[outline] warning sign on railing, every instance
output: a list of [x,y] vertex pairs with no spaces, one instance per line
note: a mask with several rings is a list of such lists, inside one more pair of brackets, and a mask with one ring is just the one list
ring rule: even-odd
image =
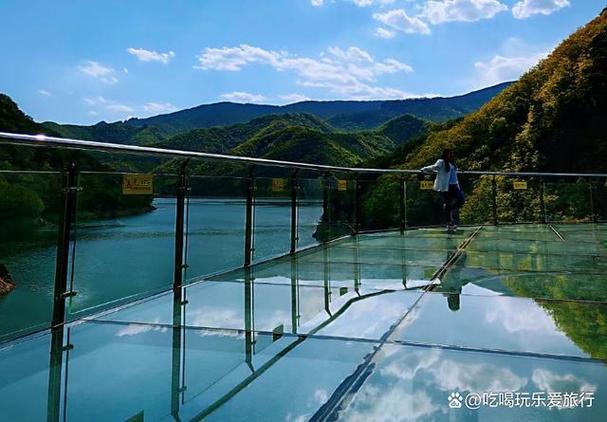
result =
[[420,182],[420,190],[432,190],[433,188],[434,183],[430,180],[423,180],[421,181]]
[[282,178],[275,178],[273,179],[272,180],[272,191],[275,192],[280,192],[285,190],[286,183],[286,179]]
[[348,188],[348,182],[349,181],[340,179],[340,180],[337,181],[337,185],[338,191],[346,191]]
[[514,180],[513,185],[514,190],[528,190],[527,181],[515,181]]
[[123,181],[122,188],[123,194],[128,195],[153,195],[153,175],[123,175]]

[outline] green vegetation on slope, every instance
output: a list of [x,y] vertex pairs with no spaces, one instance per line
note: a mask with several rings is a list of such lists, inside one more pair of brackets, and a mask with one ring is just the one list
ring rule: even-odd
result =
[[149,146],[164,142],[174,136],[197,129],[225,127],[250,121],[265,116],[303,114],[312,115],[336,128],[343,130],[367,130],[376,128],[389,120],[404,114],[410,114],[423,119],[434,121],[443,121],[462,116],[478,109],[491,98],[503,90],[509,83],[505,83],[460,96],[445,98],[428,98],[382,101],[307,101],[281,106],[230,103],[226,102],[202,105],[188,109],[142,119],[137,118],[110,123],[102,122],[89,126],[62,124],[48,122],[42,123],[45,127],[65,137],[80,139]]
[[411,139],[427,133],[431,127],[430,123],[411,115],[405,114],[388,121],[376,129],[378,133],[387,137],[393,141],[397,145],[405,144],[407,142]]
[[[56,221],[62,209],[63,188],[60,174],[53,175],[38,175],[25,172],[16,173],[20,170],[30,170],[61,171],[68,162],[74,157],[74,153],[63,151],[52,151],[42,148],[20,148],[16,146],[0,146],[0,170],[14,170],[15,173],[0,175],[0,220],[11,224],[3,224],[0,239],[31,232],[50,221]],[[79,217],[107,217],[150,210],[150,196],[127,196],[122,195],[120,182],[109,183],[107,178],[88,176],[84,180],[79,202]],[[0,131],[36,134],[58,135],[47,127],[43,127],[24,114],[8,96],[0,94]],[[88,154],[79,154],[77,158],[82,169],[95,170],[110,170]]]
[[261,117],[248,122],[235,125],[198,129],[174,136],[157,145],[162,148],[181,149],[201,152],[218,153],[227,153],[232,149],[262,131],[275,131],[281,128],[284,129],[293,126],[305,127],[327,133],[333,130],[329,125],[314,116],[306,114],[285,114],[283,115],[273,115]]
[[[431,130],[425,139],[416,141],[414,150],[405,149],[399,161],[395,162],[393,156],[384,161],[406,168],[417,168],[435,162],[444,147],[455,148],[458,166],[463,169],[478,170],[543,171],[591,173],[607,171],[607,120],[604,116],[607,109],[607,12],[603,12],[600,16],[565,40],[552,54],[476,112],[441,130]],[[501,221],[524,215],[537,220],[541,214],[539,197],[540,181],[531,181],[529,191],[517,193],[511,189],[511,180],[498,178],[498,199]],[[468,200],[462,212],[464,218],[471,222],[489,221],[491,182],[489,178],[470,180],[463,177]],[[567,188],[556,187],[546,197],[547,207],[554,209],[567,208],[572,215],[583,214],[577,207],[588,208],[588,185],[571,180]],[[367,199],[368,212],[375,214],[381,220],[392,220],[392,216],[384,214],[383,205],[390,199],[380,192],[391,191],[379,186]],[[605,200],[605,186],[596,185],[595,198],[597,207],[606,208],[598,202]],[[574,203],[566,198],[583,193],[585,199]],[[393,180],[386,178],[385,183],[394,184]]]

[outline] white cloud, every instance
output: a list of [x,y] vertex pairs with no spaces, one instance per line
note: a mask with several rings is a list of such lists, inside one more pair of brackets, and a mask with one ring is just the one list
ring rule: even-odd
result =
[[590,392],[595,392],[597,389],[596,385],[592,384],[585,380],[577,377],[572,374],[558,374],[546,369],[538,368],[533,370],[532,380],[538,388],[538,391],[555,392],[563,391]]
[[109,104],[104,107],[109,111],[123,113],[131,113],[135,111],[133,108],[122,104],[118,104],[117,103],[113,104]]
[[84,97],[83,100],[89,105],[93,106],[106,104],[108,101],[102,96],[99,96],[95,97]]
[[311,99],[310,98],[302,94],[292,93],[293,94],[289,94],[280,96],[281,99],[287,101],[288,103],[292,103],[304,101],[308,101]]
[[[365,7],[377,5],[381,6],[394,3],[396,0],[349,0],[357,6],[360,7]],[[311,0],[311,5],[318,7],[322,6],[325,4],[324,0]]]
[[497,55],[487,62],[476,62],[474,65],[478,72],[483,86],[492,85],[502,82],[518,79],[524,73],[548,55],[546,51],[525,56],[507,56]]
[[521,0],[516,3],[512,9],[513,16],[518,19],[525,19],[537,14],[550,15],[552,13],[570,5],[569,0]]
[[376,29],[375,34],[377,37],[385,39],[390,39],[395,37],[397,32],[380,27]]
[[[115,102],[117,101],[107,99],[102,96],[95,97],[84,97],[83,101],[90,106],[101,107],[111,112],[118,113],[132,113],[136,110],[129,106]],[[88,113],[92,115],[92,111]]]
[[89,110],[88,113],[89,115],[93,116],[97,116],[98,114],[97,112],[93,110]]
[[297,84],[306,87],[321,88],[329,92],[350,98],[364,99],[379,98],[404,98],[412,95],[394,88],[377,86],[379,75],[412,72],[411,66],[391,58],[380,61],[375,60],[369,53],[357,47],[351,47],[345,50],[337,47],[331,47],[317,58],[295,56],[283,51],[272,51],[244,44],[236,47],[207,48],[198,56],[199,64],[196,68],[205,70],[228,71],[239,71],[246,66],[253,64],[261,64],[269,66],[280,72],[293,72],[297,77]]
[[329,47],[327,51],[332,55],[338,58],[346,61],[359,62],[373,62],[372,56],[367,52],[357,47],[351,47],[347,50],[343,50],[337,47]]
[[[428,25],[418,17],[411,17],[402,9],[395,9],[384,13],[374,13],[373,16],[374,19],[393,29],[404,33],[411,34],[417,33],[424,34],[430,34],[430,29]],[[389,30],[384,30],[384,36],[388,31]]]
[[78,66],[78,70],[84,74],[95,78],[109,85],[117,84],[118,80],[114,75],[115,72],[114,69],[107,67],[96,61],[86,61],[86,63],[80,66]]
[[168,103],[163,103],[149,102],[143,105],[143,107],[146,112],[155,113],[170,113],[176,111],[177,111],[177,107],[172,104]]
[[433,415],[441,410],[439,404],[434,404],[426,391],[421,390],[415,391],[407,391],[411,387],[403,382],[391,382],[387,385],[379,387],[369,382],[363,386],[352,405],[346,409],[339,419],[349,422],[384,421],[399,421],[403,422],[423,420],[440,420],[439,414]]
[[[167,327],[157,325],[145,324],[138,324],[134,323],[120,329],[116,333],[116,337],[130,336],[134,336],[148,332],[153,331],[159,331],[163,333],[167,331]],[[159,324],[159,319],[157,317],[151,324]]]
[[157,52],[152,50],[148,50],[141,48],[128,48],[127,51],[130,54],[136,57],[139,61],[144,62],[160,62],[164,64],[169,63],[175,56],[175,52],[171,51],[164,53]]
[[41,95],[50,97],[51,96],[53,95],[48,91],[43,89],[37,90],[39,91],[37,92]]
[[283,52],[268,51],[261,48],[251,46],[246,44],[243,44],[237,47],[211,48],[206,48],[200,56],[198,56],[199,62],[198,68],[206,70],[231,71],[237,71],[241,70],[243,66],[253,63],[262,63],[269,64],[276,67],[278,64],[287,54]]
[[264,96],[245,92],[235,91],[236,92],[227,93],[220,95],[220,98],[224,100],[229,101],[241,103],[257,103],[262,102],[265,98]]
[[394,3],[395,0],[352,0],[356,5],[360,7],[364,7],[376,5],[385,5]]
[[420,17],[435,25],[447,22],[459,21],[470,22],[492,18],[498,13],[509,10],[506,5],[497,0],[429,0],[421,8]]

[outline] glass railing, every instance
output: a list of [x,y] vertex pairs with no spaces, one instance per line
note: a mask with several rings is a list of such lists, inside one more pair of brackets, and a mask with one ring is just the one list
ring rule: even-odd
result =
[[[433,176],[410,170],[354,169],[298,163],[20,135],[0,134],[0,149],[25,151],[33,157],[14,163],[0,162],[0,273],[3,289],[0,298],[0,341],[55,326],[166,291],[179,292],[180,303],[187,304],[187,286],[197,289],[199,280],[211,280],[228,271],[245,270],[268,260],[320,246],[305,259],[318,262],[317,270],[326,280],[331,270],[334,278],[322,290],[300,287],[309,293],[311,314],[357,285],[342,285],[343,280],[373,279],[365,265],[392,258],[379,248],[357,257],[358,249],[348,245],[327,252],[323,245],[336,239],[361,233],[444,225],[443,197],[432,190]],[[460,211],[461,225],[494,225],[520,223],[587,223],[607,220],[607,175],[476,172],[460,172],[460,183],[468,199]],[[286,315],[284,320],[268,315],[268,324],[258,330],[271,331],[280,326],[293,331],[308,318],[302,309],[294,318],[290,305],[275,314]],[[259,294],[252,308],[263,315],[265,295]],[[416,270],[421,277],[436,267],[433,262]],[[333,268],[323,268],[327,253],[332,254]],[[360,259],[362,263],[353,270],[341,268]],[[237,329],[247,328],[246,318],[240,315]],[[246,291],[228,300],[246,301]],[[399,273],[386,279],[406,280],[407,276]],[[215,298],[210,290],[206,299],[211,307]],[[285,297],[291,295],[291,286],[284,285]],[[290,272],[300,271],[287,262]],[[222,288],[217,295],[230,295]],[[264,346],[262,337],[256,347]]]

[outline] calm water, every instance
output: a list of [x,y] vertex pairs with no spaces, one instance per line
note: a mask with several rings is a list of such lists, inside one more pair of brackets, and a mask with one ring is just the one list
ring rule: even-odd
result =
[[[170,288],[172,282],[174,259],[175,199],[157,199],[154,204],[158,209],[146,214],[116,219],[82,223],[77,225],[73,271],[70,278],[77,295],[69,301],[68,311],[73,316],[109,303]],[[190,201],[188,228],[187,279],[192,280],[201,276],[241,266],[244,258],[244,234],[245,206],[243,200],[222,200],[197,199]],[[56,248],[53,242],[23,248],[25,252],[1,259],[10,270],[18,288],[0,300],[0,337],[9,333],[47,325],[51,315]],[[258,261],[287,252],[290,246],[290,209],[288,200],[259,203],[256,208],[254,259]],[[299,213],[300,231],[299,247],[315,244],[313,234],[322,212],[321,204],[301,204]]]

